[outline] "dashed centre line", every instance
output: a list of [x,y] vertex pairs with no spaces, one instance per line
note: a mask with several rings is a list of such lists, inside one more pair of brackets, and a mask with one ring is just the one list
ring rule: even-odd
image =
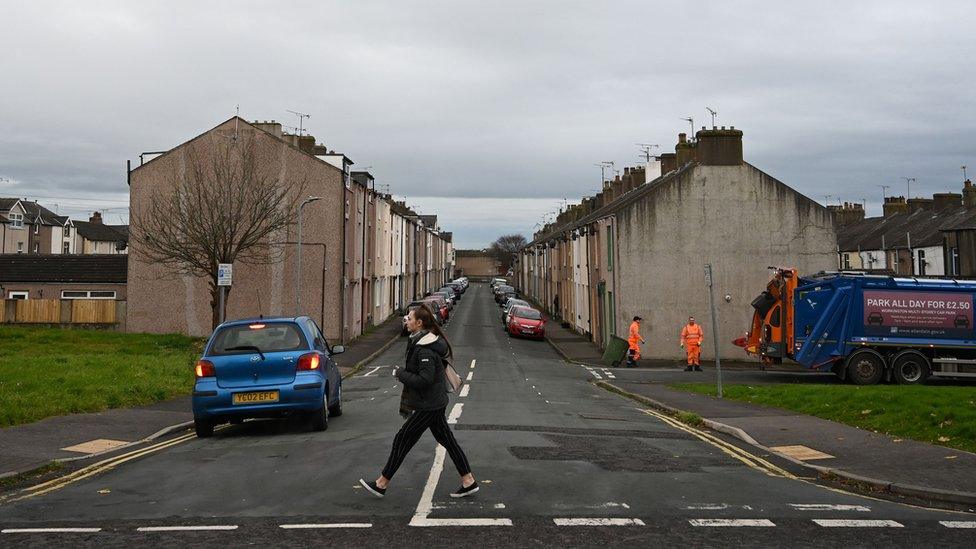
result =
[[688,521],[692,526],[701,527],[775,527],[776,525],[771,521],[767,519],[691,519]]
[[316,524],[283,524],[279,525],[279,528],[286,529],[332,529],[355,528],[371,528],[373,523],[336,523]]
[[458,396],[461,398],[466,397],[467,397],[471,386],[466,384],[461,389]]
[[59,528],[10,528],[0,530],[0,533],[7,534],[38,533],[96,533],[101,531],[103,529],[95,527],[91,528],[79,527],[63,527]]
[[470,372],[469,372],[466,378],[466,381],[471,381],[473,377],[473,371],[472,371]]
[[228,531],[238,529],[238,525],[188,525],[186,526],[166,526],[144,527],[140,527],[136,529],[139,532],[158,532],[181,531]]
[[642,520],[634,518],[554,518],[553,521],[557,526],[646,526]]

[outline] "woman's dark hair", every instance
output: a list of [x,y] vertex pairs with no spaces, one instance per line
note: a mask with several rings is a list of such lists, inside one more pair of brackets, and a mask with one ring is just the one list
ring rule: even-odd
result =
[[415,318],[421,322],[422,328],[443,339],[448,348],[448,358],[453,358],[453,350],[450,343],[446,337],[440,326],[436,321],[430,308],[426,305],[419,305],[410,308],[409,311],[413,313]]

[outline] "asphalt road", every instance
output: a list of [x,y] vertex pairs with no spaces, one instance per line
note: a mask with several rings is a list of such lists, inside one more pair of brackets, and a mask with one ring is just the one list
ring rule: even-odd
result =
[[[562,361],[545,342],[508,338],[501,329],[498,310],[484,285],[471,285],[448,327],[460,374],[471,379],[461,396],[453,396],[448,411],[482,488],[474,497],[454,501],[448,494],[458,485],[457,473],[428,433],[415,448],[390,486],[386,499],[375,499],[358,486],[359,477],[376,478],[399,424],[399,386],[391,376],[391,366],[402,363],[403,344],[397,344],[344,385],[344,416],[333,419],[327,432],[313,433],[297,422],[255,421],[223,429],[213,439],[174,439],[168,447],[36,496],[0,504],[0,546],[91,546],[217,544],[293,545],[317,543],[345,546],[384,542],[401,546],[588,546],[659,543],[704,546],[746,545],[774,547],[976,545],[976,515],[930,510],[843,493],[786,475],[743,452],[672,424],[630,401],[591,385],[588,369]],[[99,529],[79,532],[26,532],[18,530],[49,528]]]

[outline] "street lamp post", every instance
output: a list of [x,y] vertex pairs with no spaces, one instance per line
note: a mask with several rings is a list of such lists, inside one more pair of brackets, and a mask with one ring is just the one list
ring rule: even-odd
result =
[[301,278],[302,274],[302,214],[304,206],[310,203],[321,199],[323,197],[313,196],[309,196],[301,203],[298,210],[297,253],[296,287],[295,306],[295,316],[299,316],[300,312]]

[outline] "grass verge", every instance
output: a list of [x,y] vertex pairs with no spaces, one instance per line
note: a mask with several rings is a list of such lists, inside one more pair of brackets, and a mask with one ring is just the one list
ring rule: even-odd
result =
[[130,334],[116,332],[20,326],[0,326],[0,428],[35,421],[52,416],[148,404],[190,392],[193,384],[192,366],[202,349],[203,340],[179,335]]
[[[976,391],[971,387],[877,385],[871,386],[837,385],[724,385],[724,398],[781,408],[846,424],[880,433],[941,445],[976,453]],[[673,388],[714,396],[717,390],[713,384],[672,384]]]

